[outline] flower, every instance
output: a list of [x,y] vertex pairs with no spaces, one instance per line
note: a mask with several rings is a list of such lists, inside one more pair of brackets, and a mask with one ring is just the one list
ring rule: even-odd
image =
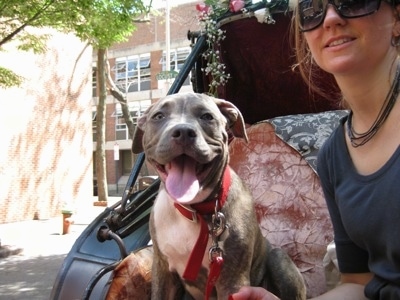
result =
[[237,12],[244,8],[245,6],[245,1],[241,0],[231,0],[229,4],[229,8],[231,12]]
[[203,53],[203,57],[206,61],[206,67],[201,70],[206,74],[204,75],[210,76],[211,80],[209,84],[209,93],[217,97],[217,90],[218,86],[225,85],[230,78],[230,74],[225,72],[226,68],[225,64],[222,63],[219,50],[221,41],[225,40],[225,31],[219,28],[218,21],[224,14],[239,12],[244,9],[245,5],[252,1],[238,0],[206,0],[203,4],[196,4],[196,8],[199,13],[199,18],[200,24],[206,34],[208,49]]
[[201,4],[197,4],[196,6],[196,10],[200,12],[200,13],[204,13],[205,14],[209,13],[210,7],[207,5],[203,3]]
[[202,15],[201,22],[203,23],[205,30],[207,34],[207,40],[208,48],[202,55],[206,62],[206,67],[201,70],[206,74],[204,75],[210,75],[211,81],[209,84],[209,93],[217,97],[217,90],[218,86],[223,85],[227,82],[231,75],[225,73],[225,65],[221,62],[220,53],[219,49],[221,41],[225,38],[225,32],[221,29],[217,27],[217,22],[210,17],[210,14],[207,13]]

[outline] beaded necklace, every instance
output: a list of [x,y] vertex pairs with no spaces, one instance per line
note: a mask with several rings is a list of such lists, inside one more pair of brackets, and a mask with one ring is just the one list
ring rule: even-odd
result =
[[400,64],[398,64],[396,74],[390,89],[388,93],[380,111],[376,119],[370,128],[366,132],[362,133],[357,133],[354,129],[352,123],[353,112],[350,111],[347,122],[347,133],[350,139],[351,145],[354,147],[358,147],[363,145],[370,141],[378,131],[388,117],[396,101],[400,91]]

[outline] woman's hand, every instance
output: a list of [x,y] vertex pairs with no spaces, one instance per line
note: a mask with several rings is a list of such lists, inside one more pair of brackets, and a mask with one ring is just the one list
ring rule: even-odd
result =
[[252,287],[246,286],[241,288],[238,292],[230,296],[229,300],[279,300],[279,298],[274,295],[263,288],[259,287]]

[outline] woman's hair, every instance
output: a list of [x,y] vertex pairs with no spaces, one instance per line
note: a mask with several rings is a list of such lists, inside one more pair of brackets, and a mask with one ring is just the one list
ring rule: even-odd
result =
[[298,69],[302,78],[306,82],[309,87],[311,91],[316,92],[325,97],[327,93],[319,85],[315,83],[318,73],[323,72],[320,68],[314,61],[310,50],[305,39],[303,34],[300,29],[299,25],[299,20],[298,5],[296,5],[293,12],[291,26],[291,36],[293,37],[292,42],[294,42],[295,55],[296,59],[296,63],[292,67],[292,69]]

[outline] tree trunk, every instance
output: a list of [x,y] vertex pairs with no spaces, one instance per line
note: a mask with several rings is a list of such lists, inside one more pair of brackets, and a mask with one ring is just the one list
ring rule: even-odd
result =
[[99,49],[97,52],[98,57],[97,66],[97,82],[99,90],[99,98],[97,107],[96,130],[96,167],[98,190],[98,201],[108,201],[108,195],[106,169],[106,159],[105,146],[106,140],[105,136],[106,124],[106,100],[107,96],[106,81],[105,62],[106,58],[106,49]]
[[128,128],[129,138],[132,139],[134,134],[135,126],[131,117],[127,100],[126,93],[123,93],[116,85],[111,77],[110,72],[110,66],[107,58],[106,60],[106,67],[105,65],[106,78],[107,86],[109,87],[110,93],[118,100],[121,105],[122,114],[126,124]]

